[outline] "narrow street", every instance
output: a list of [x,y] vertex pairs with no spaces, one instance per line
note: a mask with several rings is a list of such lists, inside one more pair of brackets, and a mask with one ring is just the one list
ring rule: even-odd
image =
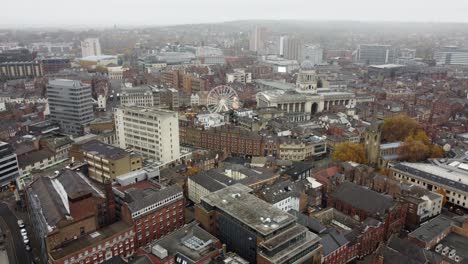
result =
[[[26,251],[20,231],[17,222],[18,219],[15,215],[6,204],[2,202],[0,205],[0,225],[2,225],[2,229],[6,235],[6,243],[8,244],[7,249],[9,249],[8,255],[9,253],[10,264],[16,263],[19,264],[27,263],[31,263],[33,258],[30,252]],[[29,234],[31,229],[27,228]]]

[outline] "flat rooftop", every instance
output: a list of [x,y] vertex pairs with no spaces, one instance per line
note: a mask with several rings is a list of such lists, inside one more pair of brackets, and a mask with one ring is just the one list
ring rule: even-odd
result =
[[113,224],[100,229],[90,234],[88,234],[78,239],[72,241],[57,249],[51,251],[50,254],[53,259],[57,260],[79,251],[86,248],[90,248],[114,235],[123,233],[126,231],[132,231],[133,226],[126,223],[122,221],[120,221]]
[[441,234],[451,227],[452,223],[451,219],[443,215],[439,215],[421,226],[409,234],[408,237],[412,237],[425,242],[429,242],[437,238]]
[[85,151],[91,154],[113,160],[117,160],[130,155],[130,153],[123,149],[110,145],[101,142],[97,140],[92,140],[88,142],[87,142],[81,146],[81,150]]
[[252,229],[264,236],[268,235],[275,231],[291,224],[296,221],[296,217],[281,210],[253,195],[249,193],[253,190],[241,184],[234,184],[210,194],[202,197],[202,201],[211,206],[215,207],[248,226]]
[[180,254],[190,259],[195,263],[218,248],[216,244],[220,240],[198,226],[195,222],[187,225],[154,242],[150,247],[157,246],[161,247],[167,250],[169,256],[173,256],[177,254]]
[[466,193],[468,193],[468,171],[462,171],[462,170],[452,166],[447,166],[424,163],[415,163],[401,162],[403,163],[396,164],[393,168],[412,175],[432,181],[447,186],[457,189]]

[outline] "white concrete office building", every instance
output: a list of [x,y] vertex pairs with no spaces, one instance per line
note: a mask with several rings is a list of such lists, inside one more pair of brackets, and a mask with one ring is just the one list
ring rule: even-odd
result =
[[179,158],[180,156],[178,116],[177,112],[149,107],[143,107],[137,106],[127,107],[123,106],[115,109],[115,124],[118,146],[125,149],[131,149],[141,154],[147,158],[162,163],[170,162]]

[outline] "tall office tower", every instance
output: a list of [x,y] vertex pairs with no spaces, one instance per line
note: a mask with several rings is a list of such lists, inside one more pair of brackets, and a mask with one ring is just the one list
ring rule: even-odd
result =
[[319,45],[315,45],[307,44],[303,46],[302,53],[302,61],[308,60],[309,61],[314,65],[318,65],[322,63],[323,59],[323,50]]
[[468,65],[468,49],[463,49],[453,46],[448,46],[450,47],[445,47],[436,51],[434,54],[434,61],[435,59],[437,65]]
[[285,39],[283,54],[284,58],[292,60],[298,60],[298,62],[301,58],[303,43],[302,45],[302,40],[296,38],[288,37]]
[[17,157],[12,147],[8,143],[0,141],[0,187],[6,186],[12,181],[16,179],[19,175],[19,173]]
[[263,51],[265,47],[265,43],[267,35],[267,29],[263,27],[255,27],[255,29],[251,32],[250,39],[250,50],[253,51],[259,52]]
[[130,107],[122,106],[115,110],[115,124],[117,140],[120,147],[125,149],[129,148],[141,154],[147,158],[163,163],[169,162],[179,158],[180,154],[179,137],[178,116],[177,112],[149,107],[134,106]]
[[101,54],[101,50],[100,43],[98,38],[88,38],[81,42],[82,57],[95,56],[100,56]]
[[94,119],[93,104],[90,85],[86,85],[77,80],[57,79],[51,80],[47,86],[47,93],[51,119],[58,122],[63,132],[72,135],[80,135],[84,134],[84,127]]
[[395,55],[395,50],[391,45],[369,44],[360,44],[358,48],[356,56],[356,62],[363,63],[367,65],[378,65],[394,63],[396,54]]

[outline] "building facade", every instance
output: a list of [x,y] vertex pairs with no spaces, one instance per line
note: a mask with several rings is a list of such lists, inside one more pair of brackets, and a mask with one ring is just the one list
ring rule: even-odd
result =
[[434,61],[435,59],[437,65],[468,65],[468,49],[462,49],[455,47],[446,47],[435,51],[434,56]]
[[375,65],[390,64],[395,62],[395,58],[397,54],[395,54],[395,49],[391,45],[369,44],[362,44],[358,46],[357,52],[356,61],[368,65]]
[[180,157],[179,140],[179,131],[178,116],[177,112],[167,110],[144,107],[127,107],[123,106],[115,109],[115,125],[117,137],[117,141],[120,147],[124,149],[131,149],[139,153],[148,158],[161,163],[165,163],[173,161]]
[[101,48],[100,43],[98,38],[88,38],[82,41],[81,40],[81,45],[82,57],[97,56],[103,55],[101,53]]
[[10,184],[10,182],[15,180],[19,175],[19,170],[17,157],[12,147],[8,143],[0,141],[0,188],[4,188],[6,186]]
[[115,181],[117,176],[141,169],[143,161],[140,155],[134,153],[130,153],[121,148],[105,144],[97,140],[93,140],[84,144],[79,147],[83,154],[84,162],[88,164],[88,172],[90,177],[99,182],[106,183]]
[[22,61],[18,62],[6,62],[0,63],[0,79],[8,80],[15,79],[33,78],[40,77],[44,76],[43,67],[41,63],[36,61]]
[[73,135],[79,135],[84,134],[85,128],[94,118],[93,105],[91,91],[91,86],[81,83],[80,81],[63,79],[53,79],[55,80],[50,80],[47,86],[47,93],[51,119],[59,124],[63,132]]
[[320,238],[302,225],[297,224],[297,219],[293,215],[286,213],[249,193],[252,189],[240,184],[235,184],[203,197],[201,203],[195,207],[195,217],[204,229],[220,239],[226,245],[228,250],[233,251],[251,263],[257,263],[261,264],[272,263],[321,263],[322,247],[319,242]]
[[161,189],[155,184],[148,181],[140,181],[140,182],[124,186],[114,186],[113,189],[117,202],[117,211],[122,220],[133,225],[133,230],[135,234],[135,247],[138,248],[146,245],[180,228],[185,225],[185,201],[182,189],[176,185],[174,185]]
[[401,162],[390,168],[391,174],[395,179],[407,182],[429,190],[430,191],[444,193],[448,202],[464,208],[468,208],[468,174],[466,170],[458,168],[461,164],[457,166],[416,163]]

